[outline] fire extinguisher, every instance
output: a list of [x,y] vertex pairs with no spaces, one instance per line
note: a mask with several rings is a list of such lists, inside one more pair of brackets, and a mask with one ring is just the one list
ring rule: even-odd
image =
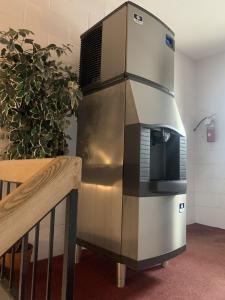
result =
[[215,122],[215,114],[212,115],[204,118],[197,124],[197,126],[192,130],[195,131],[196,131],[203,122],[205,122],[204,123],[206,127],[207,138],[207,142],[214,142],[216,141],[216,137]]
[[211,119],[209,124],[205,125],[207,126],[207,142],[215,142],[216,138],[215,129],[215,120],[213,119]]

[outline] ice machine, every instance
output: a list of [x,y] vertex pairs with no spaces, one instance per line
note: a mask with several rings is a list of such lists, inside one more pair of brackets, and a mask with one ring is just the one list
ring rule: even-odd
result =
[[157,264],[162,264],[184,251],[186,247],[186,142],[185,131],[179,114],[174,95],[174,62],[175,40],[174,34],[169,27],[149,12],[131,2],[127,2],[90,29],[81,36],[80,84],[85,95],[79,110],[78,123],[77,154],[83,158],[83,174],[78,207],[78,238],[77,257],[82,246],[109,256],[117,262],[118,270],[118,286],[124,286],[126,266],[138,270],[142,270]]

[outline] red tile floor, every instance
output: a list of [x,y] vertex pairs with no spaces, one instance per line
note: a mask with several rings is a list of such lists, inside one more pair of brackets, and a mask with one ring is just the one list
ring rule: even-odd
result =
[[[126,287],[122,289],[117,289],[115,283],[116,273],[116,264],[104,257],[89,252],[85,252],[79,265],[77,265],[76,272],[75,289],[76,299],[81,300],[225,300],[225,230],[218,229],[196,224],[188,226],[187,239],[187,251],[183,254],[171,260],[167,269],[156,268],[143,272],[135,272],[128,269]],[[56,257],[54,260],[53,272],[52,299],[56,300],[60,299],[61,285],[62,261],[62,257]],[[40,300],[44,299],[44,294],[46,278],[45,276],[47,261],[41,261],[38,265],[38,272],[37,299]]]

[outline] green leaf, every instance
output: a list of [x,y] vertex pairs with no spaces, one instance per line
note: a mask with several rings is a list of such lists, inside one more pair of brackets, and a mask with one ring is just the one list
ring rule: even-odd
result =
[[50,49],[58,47],[54,44],[50,44],[45,48]]
[[21,77],[21,73],[24,71],[25,73],[26,69],[26,65],[25,67],[24,63],[21,63],[19,61],[15,67],[16,72],[18,72],[18,76],[19,74],[18,78]]
[[60,57],[62,53],[61,50],[57,49],[56,48],[56,53],[58,57]]
[[42,158],[46,157],[46,153],[43,149],[41,150],[40,151],[40,158]]
[[82,100],[83,95],[80,89],[77,89],[76,91],[76,95],[78,99],[78,100]]
[[17,31],[13,30],[15,29],[10,28],[8,32],[8,34],[12,36],[16,36],[17,35]]
[[18,113],[14,115],[12,119],[13,122],[20,122],[20,118],[21,119],[19,114]]
[[17,94],[17,98],[22,98],[24,95],[24,90],[22,89],[18,91]]
[[72,97],[71,100],[71,108],[74,109],[77,105],[77,98],[76,97]]
[[33,47],[35,51],[42,49],[41,48],[41,46],[39,44],[35,43],[33,43]]
[[38,114],[38,108],[36,107],[32,107],[34,108],[30,109],[30,112],[34,114]]
[[15,45],[11,40],[8,44],[7,48],[11,51],[14,51],[15,49]]
[[44,71],[44,67],[43,63],[39,58],[37,61],[36,59],[35,65],[43,74]]
[[26,37],[27,35],[32,34],[32,35],[35,34],[31,31],[26,29],[19,29],[19,33],[22,37]]
[[33,44],[33,39],[25,39],[24,42],[28,44]]
[[23,53],[23,49],[22,48],[19,44],[15,44],[15,47],[18,52]]
[[10,44],[8,43],[10,42],[6,39],[2,37],[0,37],[0,43],[6,45]]
[[31,136],[33,136],[37,134],[38,132],[37,128],[35,127],[33,128],[32,128],[31,132]]
[[63,44],[63,47],[68,50],[68,51],[72,53],[71,47],[73,46],[70,44]]
[[41,87],[41,82],[39,81],[35,81],[34,84],[36,89],[39,91]]
[[30,103],[31,99],[29,94],[28,93],[25,97],[25,102],[27,106],[29,103]]
[[6,52],[6,48],[3,48],[1,51],[1,56],[5,56]]

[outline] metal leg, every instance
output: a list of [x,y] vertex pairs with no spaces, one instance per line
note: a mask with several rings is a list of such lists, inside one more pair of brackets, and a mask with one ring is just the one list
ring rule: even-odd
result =
[[126,273],[126,266],[125,264],[117,263],[117,286],[118,288],[122,288],[125,287]]
[[168,266],[169,262],[167,261],[166,261],[161,264],[162,268],[166,268]]
[[75,264],[78,264],[80,261],[81,256],[82,248],[80,245],[76,244],[75,257]]

